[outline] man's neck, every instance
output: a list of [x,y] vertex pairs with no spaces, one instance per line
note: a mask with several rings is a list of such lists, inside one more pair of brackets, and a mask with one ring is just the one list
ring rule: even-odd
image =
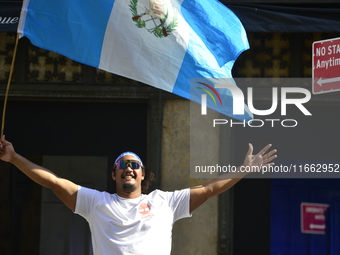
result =
[[143,193],[139,190],[137,191],[129,192],[121,191],[117,190],[117,195],[123,198],[126,198],[131,199],[140,197],[142,194]]

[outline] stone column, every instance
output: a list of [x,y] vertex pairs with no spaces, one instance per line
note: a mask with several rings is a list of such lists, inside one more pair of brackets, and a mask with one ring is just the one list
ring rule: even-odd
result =
[[[200,185],[206,181],[201,179],[190,179],[190,169],[189,171],[190,161],[190,101],[178,99],[174,100],[166,100],[164,106],[162,144],[162,158],[161,181],[161,189],[169,191]],[[217,254],[218,232],[218,198],[214,197],[205,202],[202,206],[195,210],[191,218],[183,219],[175,223],[173,231],[173,239],[172,254],[181,255],[190,255],[207,254],[212,255]]]

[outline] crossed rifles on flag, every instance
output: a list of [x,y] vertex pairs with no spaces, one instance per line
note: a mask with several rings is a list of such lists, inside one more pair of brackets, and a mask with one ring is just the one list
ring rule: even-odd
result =
[[150,0],[150,10],[146,9],[147,10],[143,13],[139,15],[133,17],[132,20],[137,20],[145,15],[148,15],[154,18],[158,18],[159,19],[161,23],[159,26],[162,26],[162,32],[165,37],[169,35],[168,34],[164,26],[163,26],[166,20],[166,18],[164,21],[165,15],[166,17],[165,12],[166,5],[164,1],[162,0]]

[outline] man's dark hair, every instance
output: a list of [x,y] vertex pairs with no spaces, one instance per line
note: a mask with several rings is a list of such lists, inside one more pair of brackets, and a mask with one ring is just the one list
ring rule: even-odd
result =
[[[146,169],[143,165],[142,170],[144,174],[144,181],[143,179],[141,185],[142,187],[142,193],[147,193],[153,181],[155,181],[154,173],[151,171],[147,169]],[[113,179],[112,181],[112,176],[111,178],[112,186],[112,190],[110,190],[114,193],[116,193],[116,183]],[[115,171],[116,169],[116,167],[114,166],[112,171]]]

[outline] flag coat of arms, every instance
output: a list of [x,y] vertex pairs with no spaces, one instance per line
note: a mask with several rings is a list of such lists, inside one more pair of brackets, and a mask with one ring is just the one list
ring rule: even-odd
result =
[[[234,13],[216,0],[64,0],[24,0],[18,29],[18,33],[29,38],[34,45],[63,55],[76,61],[150,85],[200,103],[200,95],[190,95],[190,78],[209,78],[209,84],[213,79],[232,78],[231,72],[234,62],[243,51],[249,48],[246,34],[242,25]],[[219,90],[223,103],[222,107],[208,102],[209,107],[231,117],[242,120],[250,120],[252,115],[246,106],[244,115],[233,115],[232,106],[233,99],[229,90]]]

